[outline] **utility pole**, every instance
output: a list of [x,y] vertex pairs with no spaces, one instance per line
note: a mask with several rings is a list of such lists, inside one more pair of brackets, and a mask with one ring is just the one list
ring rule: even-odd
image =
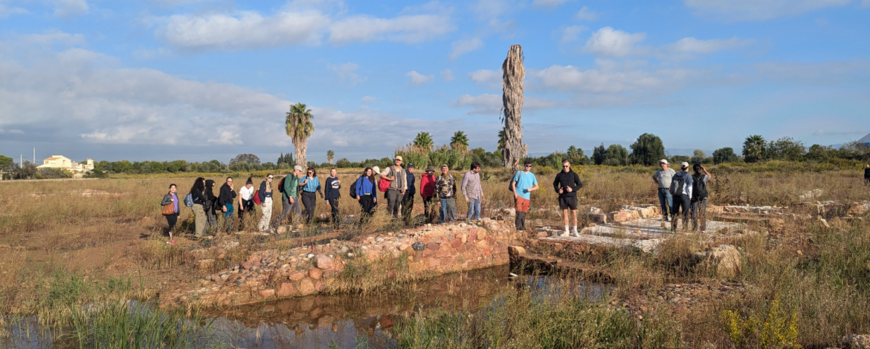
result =
[[33,163],[36,164],[35,150],[35,146],[34,145],[33,152]]

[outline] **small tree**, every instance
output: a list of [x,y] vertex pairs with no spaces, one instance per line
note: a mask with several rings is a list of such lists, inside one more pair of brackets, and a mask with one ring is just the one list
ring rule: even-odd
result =
[[807,152],[805,147],[802,142],[797,141],[790,137],[783,137],[775,141],[771,141],[768,145],[766,159],[792,161],[799,161],[803,159]]
[[743,149],[742,153],[744,157],[744,162],[756,162],[764,160],[764,157],[766,153],[766,143],[763,137],[759,135],[752,135],[747,137],[743,145]]
[[583,150],[572,145],[568,149],[566,154],[569,161],[573,164],[585,165],[589,163],[588,157],[584,154]]
[[335,154],[333,150],[328,150],[327,155],[328,162],[331,166],[333,163],[333,161]]
[[235,164],[240,162],[244,162],[248,164],[255,165],[256,165],[260,164],[260,160],[256,155],[252,154],[240,154],[230,160],[229,165],[231,167]]
[[434,143],[431,136],[428,132],[419,132],[415,138],[413,142],[413,146],[419,147],[430,150],[433,148]]
[[630,158],[632,164],[639,164],[645,166],[651,166],[657,164],[659,160],[665,158],[664,147],[661,139],[657,136],[647,133],[645,133],[638,137],[637,141],[630,146],[632,150]]
[[450,145],[454,148],[460,150],[468,149],[469,143],[468,139],[466,135],[463,131],[456,131],[451,138]]
[[713,153],[713,160],[714,164],[726,163],[731,162],[738,162],[740,158],[736,155],[731,147],[725,147],[715,150]]
[[606,150],[602,143],[599,147],[595,147],[593,153],[592,159],[596,165],[600,165],[604,163],[606,155]]
[[628,152],[626,148],[620,145],[616,144],[611,144],[607,149],[605,154],[605,158],[603,164],[613,166],[623,166],[629,164],[629,156]]

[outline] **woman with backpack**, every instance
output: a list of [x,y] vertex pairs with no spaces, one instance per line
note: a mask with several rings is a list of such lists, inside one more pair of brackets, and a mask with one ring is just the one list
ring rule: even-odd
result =
[[[713,176],[701,165],[696,163],[692,166],[695,173],[692,177],[693,181],[693,195],[691,199],[691,214],[693,222],[693,230],[704,232],[706,231],[706,209],[708,192],[707,189],[707,183]],[[700,226],[699,223],[699,217],[700,219]]]
[[162,214],[166,217],[168,225],[168,233],[170,240],[166,243],[174,244],[173,231],[177,223],[177,219],[179,215],[179,202],[177,194],[177,188],[175,184],[170,184],[168,193],[162,198],[161,204],[164,208]]
[[195,216],[195,238],[201,238],[202,236],[207,224],[207,220],[206,213],[204,209],[204,205],[208,200],[203,193],[205,189],[205,179],[202,177],[198,177],[195,181],[189,193],[190,193],[193,199],[193,204],[192,209]]
[[373,174],[374,172],[372,168],[367,167],[359,178],[355,181],[355,197],[359,202],[362,209],[361,222],[363,222],[374,213],[374,205],[377,201],[376,190],[377,192],[376,182]]
[[303,213],[306,221],[308,224],[312,224],[314,221],[316,209],[316,193],[320,194],[321,198],[323,198],[323,194],[320,182],[315,169],[313,168],[308,168],[307,171],[306,176],[301,179],[299,184],[302,190],[301,199],[305,209]]

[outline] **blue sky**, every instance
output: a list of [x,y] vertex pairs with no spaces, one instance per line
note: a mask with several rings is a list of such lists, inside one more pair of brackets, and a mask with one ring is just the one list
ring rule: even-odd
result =
[[195,0],[100,1],[96,0],[0,0],[0,154],[32,156],[32,147],[37,147],[37,159],[60,153],[74,159],[227,160],[239,153],[255,153],[264,161],[275,161],[279,152],[292,152],[293,145],[284,133],[283,118],[291,103],[303,102],[313,109],[315,130],[308,147],[308,160],[325,161],[328,149],[352,160],[390,156],[394,148],[408,143],[419,131],[431,132],[436,143],[447,143],[454,130],[465,130],[472,146],[495,150],[501,103],[501,65],[511,44],[522,44],[525,55],[524,139],[532,155],[543,155],[575,145],[588,152],[599,143],[630,145],[642,132],[659,135],[671,155],[730,146],[739,152],[744,137],[758,133],[770,140],[789,135],[808,144],[838,144],[863,137],[870,128],[870,0],[684,0],[650,2],[555,0],[441,2],[300,0],[244,2]]

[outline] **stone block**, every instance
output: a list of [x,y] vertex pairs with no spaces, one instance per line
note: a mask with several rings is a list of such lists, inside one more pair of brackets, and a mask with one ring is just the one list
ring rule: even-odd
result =
[[266,298],[270,298],[275,296],[275,292],[276,293],[274,289],[263,289],[258,292],[261,297]]
[[323,272],[318,268],[313,268],[308,271],[308,275],[311,279],[318,280],[322,278]]
[[315,289],[313,281],[311,279],[305,278],[300,281],[298,289],[299,293],[299,295],[303,296],[312,294],[316,293],[316,289]]
[[306,274],[306,273],[299,271],[301,272],[297,272],[291,273],[288,277],[288,279],[292,281],[298,281],[304,278]]
[[283,282],[279,287],[276,292],[277,297],[288,297],[296,294],[296,290],[295,286],[291,283],[287,282]]
[[426,245],[429,250],[436,251],[440,248],[440,245],[438,243],[434,242],[430,242],[427,244]]
[[611,212],[609,215],[613,222],[619,223],[628,221],[632,220],[632,216],[630,212],[624,211],[614,211],[616,212]]
[[333,263],[334,265],[333,259],[328,256],[321,254],[320,254],[315,257],[316,258],[315,263],[316,267],[323,270],[328,270],[333,268]]

